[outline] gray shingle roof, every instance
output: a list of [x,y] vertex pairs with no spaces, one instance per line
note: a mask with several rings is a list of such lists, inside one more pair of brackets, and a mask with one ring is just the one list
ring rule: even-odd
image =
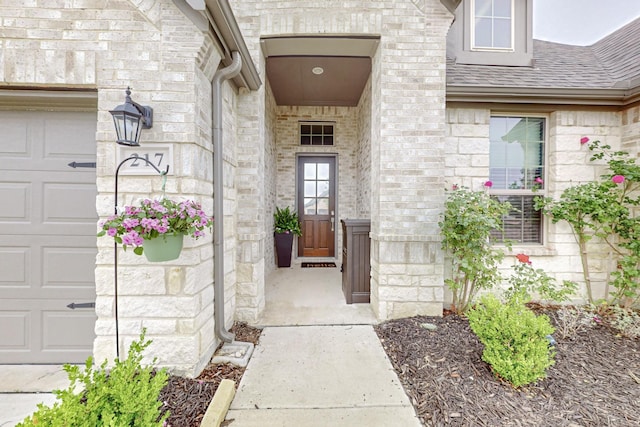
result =
[[626,88],[625,82],[640,77],[640,17],[625,26],[599,41],[592,46],[594,53],[599,59],[604,67],[612,78],[620,82]]
[[456,64],[453,59],[447,57],[447,85],[454,85],[496,87],[545,88],[564,88],[605,89],[629,86],[629,80],[640,77],[640,18],[639,18],[591,46],[576,46],[537,40],[533,40],[534,67],[516,67]]

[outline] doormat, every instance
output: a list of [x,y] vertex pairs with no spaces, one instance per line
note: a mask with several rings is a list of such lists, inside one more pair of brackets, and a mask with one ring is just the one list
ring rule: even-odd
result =
[[333,262],[302,262],[301,267],[302,265],[302,268],[323,267],[336,267],[336,264]]

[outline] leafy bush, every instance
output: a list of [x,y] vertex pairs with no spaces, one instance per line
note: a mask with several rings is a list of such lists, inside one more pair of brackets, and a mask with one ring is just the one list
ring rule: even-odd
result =
[[504,303],[491,294],[482,298],[477,305],[468,312],[468,317],[471,328],[484,346],[482,357],[484,361],[490,364],[495,374],[509,382],[516,388],[536,381],[545,377],[546,369],[554,363],[553,358],[555,353],[549,346],[547,335],[553,334],[554,330],[546,316],[537,316],[516,298]]
[[24,420],[18,427],[42,426],[60,427],[65,426],[138,426],[142,427],[153,426],[162,426],[169,415],[168,411],[162,414],[161,409],[162,404],[158,399],[160,392],[167,382],[168,374],[163,370],[154,370],[152,366],[141,367],[142,352],[152,341],[144,341],[144,330],[138,341],[132,343],[126,361],[115,360],[115,365],[108,373],[106,369],[107,361],[102,364],[98,371],[92,368],[93,361],[91,357],[86,360],[84,373],[76,365],[65,365],[64,369],[67,373],[71,383],[68,389],[53,391],[59,401],[50,408],[40,403],[36,412]]
[[453,309],[459,313],[465,312],[480,289],[489,289],[502,280],[497,267],[504,256],[502,248],[492,246],[492,231],[502,229],[502,217],[508,214],[511,208],[509,203],[502,203],[492,198],[485,192],[476,192],[463,188],[456,188],[448,194],[443,221],[439,223],[442,236],[442,247],[452,257],[452,279],[445,279],[445,284],[450,288],[453,294]]
[[299,219],[297,214],[295,211],[291,211],[288,206],[283,209],[276,207],[276,210],[274,214],[274,228],[276,233],[292,233],[297,236],[301,236],[301,232]]
[[510,286],[505,292],[505,298],[510,299],[516,297],[520,298],[523,302],[529,302],[532,298],[533,293],[537,294],[542,300],[549,301],[560,302],[567,301],[577,288],[577,284],[568,280],[563,281],[562,285],[558,286],[555,279],[550,276],[542,269],[535,269],[532,264],[527,255],[519,253],[516,257],[518,261],[514,267],[514,274],[507,279]]
[[[581,257],[584,280],[590,304],[595,303],[592,288],[591,269],[589,263],[587,242],[596,237],[609,247],[616,266],[611,275],[613,279],[609,284],[615,288],[611,302],[621,305],[626,308],[632,307],[640,301],[640,218],[635,215],[640,203],[640,165],[636,165],[636,159],[624,151],[612,151],[611,146],[583,137],[579,143],[584,144],[588,143],[588,149],[592,152],[591,161],[606,161],[610,173],[601,176],[600,180],[573,186],[563,191],[559,199],[541,198],[536,199],[536,206],[555,223],[565,221],[570,225],[578,244]],[[605,300],[609,299],[608,286],[605,293]]]
[[630,338],[640,338],[640,314],[639,314],[631,309],[626,309],[616,306],[612,306],[612,316],[611,325],[623,335]]

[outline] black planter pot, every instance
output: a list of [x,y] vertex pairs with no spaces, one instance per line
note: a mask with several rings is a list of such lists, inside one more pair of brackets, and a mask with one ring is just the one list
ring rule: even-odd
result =
[[277,258],[277,263],[278,267],[291,267],[291,261],[294,233],[274,233],[275,242]]

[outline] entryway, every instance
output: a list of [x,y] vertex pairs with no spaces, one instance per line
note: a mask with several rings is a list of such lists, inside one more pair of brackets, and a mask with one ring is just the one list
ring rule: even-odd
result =
[[[298,179],[298,191],[297,204],[301,225],[302,235],[298,240],[298,257],[335,257],[336,203],[336,158],[332,156],[306,156],[300,155],[298,159],[297,175]],[[323,127],[321,124],[316,127]]]
[[339,263],[334,267],[301,268],[301,261],[292,262],[292,267],[277,269],[268,276],[266,282],[266,306],[255,325],[260,326],[328,325],[355,324],[376,324],[377,320],[369,304],[347,304],[341,286],[342,277]]

